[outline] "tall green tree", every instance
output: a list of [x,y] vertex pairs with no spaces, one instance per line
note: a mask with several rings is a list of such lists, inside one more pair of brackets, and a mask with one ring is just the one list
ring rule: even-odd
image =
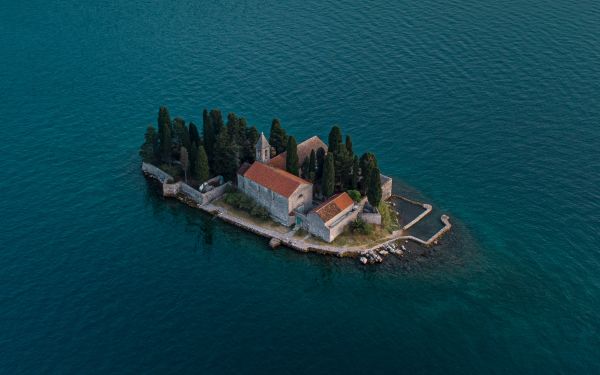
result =
[[338,150],[340,146],[342,143],[342,136],[341,129],[336,125],[331,128],[328,138],[328,153],[332,153],[335,154]]
[[220,110],[218,109],[212,109],[210,112],[211,122],[213,126],[215,136],[218,136],[223,128],[224,128],[224,124],[222,114]]
[[380,174],[379,168],[375,167],[376,168],[371,169],[368,188],[367,189],[367,197],[370,205],[376,208],[378,207],[382,197],[382,192]]
[[360,174],[362,179],[359,185],[361,189],[360,189],[362,194],[366,194],[368,187],[370,184],[369,180],[372,174],[371,172],[374,168],[378,168],[377,160],[374,154],[370,152],[366,152],[361,156],[360,161]]
[[246,129],[246,141],[244,147],[244,161],[251,163],[255,160],[255,147],[260,135],[259,135],[258,131],[255,126]]
[[291,135],[288,139],[286,150],[286,170],[294,175],[298,175],[298,169],[299,159],[297,151],[297,146],[295,138]]
[[192,142],[191,145],[190,149],[188,149],[189,157],[189,170],[192,176],[194,175],[194,172],[197,159],[197,152],[198,148],[196,142]]
[[310,162],[308,157],[305,157],[301,167],[302,177],[307,180],[311,179],[310,178],[309,176],[310,172]]
[[360,168],[359,160],[358,156],[355,155],[353,159],[352,172],[351,183],[350,185],[351,189],[356,190],[358,189],[359,174]]
[[316,172],[316,181],[321,181],[323,173],[324,164],[326,152],[325,151],[321,146],[317,151],[316,154],[317,165]]
[[187,173],[189,169],[189,156],[186,148],[182,146],[180,150],[180,161],[182,169],[184,172],[185,181],[187,184]]
[[238,165],[236,145],[231,142],[229,135],[227,131],[221,131],[218,135],[216,140],[213,166],[213,170],[216,175],[222,175],[227,180],[233,180],[235,176]]
[[352,141],[350,135],[346,135],[345,146],[347,151],[351,158],[353,158],[354,155],[353,150],[353,146]]
[[208,111],[204,108],[203,115],[203,141],[208,159],[209,160],[209,164],[212,168],[214,157],[214,149],[216,138],[216,136],[212,122],[212,119]]
[[200,137],[197,126],[193,123],[190,122],[189,127],[189,136],[191,143],[195,143],[195,145],[200,145],[201,142]]
[[334,160],[333,155],[328,153],[325,159],[323,170],[322,180],[321,187],[322,194],[326,197],[330,197],[333,193],[335,188],[335,173]]
[[197,157],[194,170],[194,174],[197,180],[201,183],[205,182],[209,177],[209,168],[207,155],[204,147],[201,144],[197,149]]
[[345,190],[347,186],[348,178],[350,177],[350,173],[352,164],[352,160],[349,156],[346,149],[343,145],[339,147],[333,155],[334,156],[335,172],[336,183],[339,184],[341,190]]
[[309,180],[310,181],[314,183],[316,178],[316,162],[317,164],[315,150],[313,149],[310,154],[309,165],[309,169],[308,176],[307,176]]
[[147,128],[144,138],[144,142],[141,147],[139,153],[143,161],[149,163],[155,163],[157,159],[158,153],[158,136],[155,129],[151,124]]
[[288,138],[285,131],[282,127],[280,123],[279,119],[273,119],[270,131],[269,140],[268,140],[270,145],[275,148],[277,155],[285,151],[287,146]]
[[180,146],[185,148],[189,150],[191,146],[191,142],[189,132],[185,124],[185,122],[182,118],[176,117],[173,122],[173,127],[175,134],[175,136]]
[[163,106],[159,107],[158,120],[158,127],[160,150],[160,156],[162,160],[170,162],[171,158],[171,147],[172,143],[171,134],[171,122],[169,113],[167,108]]

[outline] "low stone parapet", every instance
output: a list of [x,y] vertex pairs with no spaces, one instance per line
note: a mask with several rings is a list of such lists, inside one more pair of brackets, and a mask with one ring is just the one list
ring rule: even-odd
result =
[[381,214],[377,213],[371,213],[361,212],[358,217],[367,223],[377,225],[381,225],[382,223],[382,219]]

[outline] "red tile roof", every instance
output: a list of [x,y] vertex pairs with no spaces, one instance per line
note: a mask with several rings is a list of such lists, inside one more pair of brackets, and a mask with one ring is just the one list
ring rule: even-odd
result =
[[259,162],[254,162],[248,169],[241,174],[245,177],[268,189],[273,191],[282,196],[289,198],[299,186],[311,183],[284,170],[278,169]]
[[[297,145],[298,159],[299,165],[303,164],[304,159],[308,157],[309,159],[312,149],[316,153],[319,148],[323,148],[326,153],[328,148],[328,147],[318,136],[314,136],[310,138]],[[286,152],[283,152],[275,157],[269,161],[269,165],[281,169],[286,169]]]
[[321,220],[325,223],[332,219],[346,209],[354,204],[354,202],[350,196],[345,192],[335,195],[321,204],[312,210],[321,218]]

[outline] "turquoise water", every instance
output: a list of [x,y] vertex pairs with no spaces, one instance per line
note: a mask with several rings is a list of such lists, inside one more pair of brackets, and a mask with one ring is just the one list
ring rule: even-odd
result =
[[[360,1],[210,2],[188,1],[53,2],[4,0],[0,8],[0,145],[1,165],[0,192],[0,373],[400,373],[600,373],[600,257],[598,244],[600,225],[600,7],[597,1]],[[325,134],[334,122],[353,135],[355,149],[376,151],[383,171],[405,183],[397,189],[449,213],[456,227],[436,252],[407,262],[388,261],[380,267],[361,267],[356,261],[270,250],[264,241],[174,202],[161,200],[142,177],[137,152],[145,127],[156,119],[158,105],[168,105],[172,114],[200,123],[203,107],[235,111],[266,132],[274,115],[298,138]]]

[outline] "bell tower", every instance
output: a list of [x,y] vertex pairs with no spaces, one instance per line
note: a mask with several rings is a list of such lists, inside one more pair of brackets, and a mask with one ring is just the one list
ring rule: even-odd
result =
[[255,155],[255,160],[264,163],[268,163],[270,159],[270,154],[271,148],[269,143],[264,135],[265,134],[261,132],[261,134],[257,143],[255,147],[256,154]]

